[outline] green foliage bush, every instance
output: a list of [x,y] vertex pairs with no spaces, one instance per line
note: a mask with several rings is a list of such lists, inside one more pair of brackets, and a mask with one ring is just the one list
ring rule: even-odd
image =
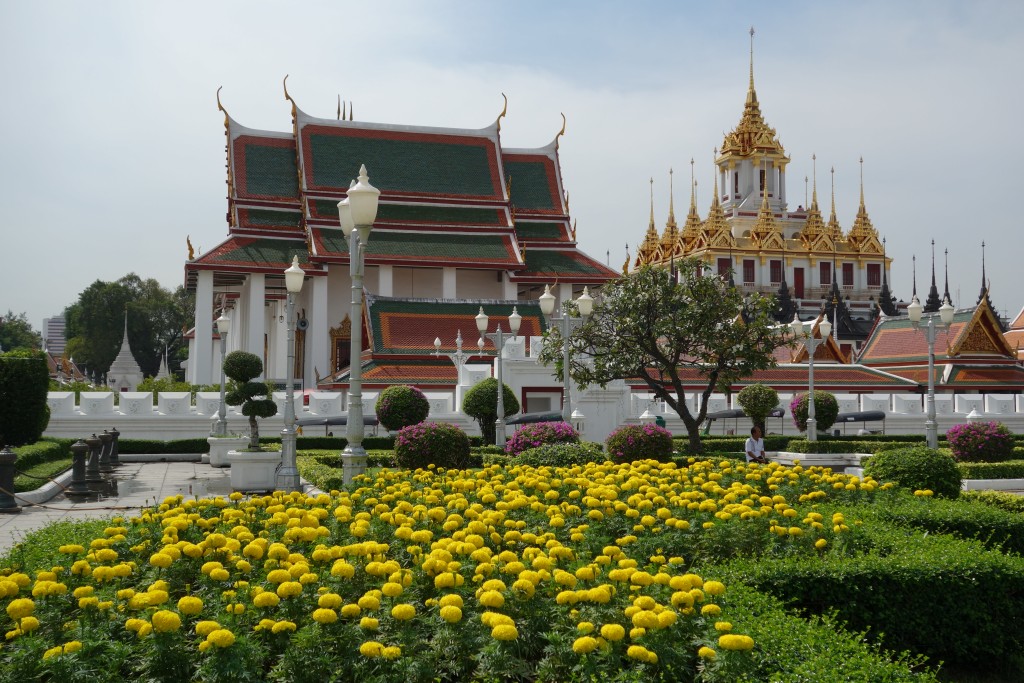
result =
[[535,467],[547,466],[552,467],[568,467],[593,463],[603,463],[607,457],[597,444],[587,443],[552,443],[526,449],[509,460],[508,465],[527,465]]
[[1013,458],[1014,443],[1011,431],[1002,423],[993,421],[977,423],[965,423],[955,425],[947,431],[946,438],[954,458],[963,462],[999,462]]
[[395,440],[395,459],[398,466],[409,469],[425,468],[430,465],[452,469],[460,469],[470,466],[470,449],[469,440],[465,433],[455,425],[444,423],[423,422],[400,429]]
[[580,439],[578,433],[569,423],[560,422],[544,422],[528,424],[518,428],[506,444],[506,450],[509,454],[516,455],[528,449],[547,444],[562,443],[578,443]]
[[984,463],[961,462],[957,465],[963,479],[1024,479],[1024,459],[1001,462]]
[[70,457],[70,440],[60,439],[62,440],[46,440],[38,441],[32,444],[24,445],[13,449],[17,456],[15,466],[17,470],[24,471],[43,463],[54,461]]
[[225,375],[232,380],[232,384],[226,394],[226,404],[234,406],[242,406],[242,414],[249,418],[250,434],[249,450],[260,450],[260,445],[257,419],[274,416],[277,412],[277,407],[272,399],[259,397],[268,397],[271,393],[266,383],[253,381],[263,373],[263,362],[257,355],[242,351],[234,351],[226,355],[223,367]]
[[1021,514],[970,500],[919,499],[907,497],[900,497],[886,505],[877,507],[874,513],[881,520],[935,534],[950,534],[960,538],[977,540],[990,549],[1019,554],[1024,554],[1024,518]]
[[1024,497],[1009,492],[985,490],[969,490],[961,492],[961,499],[986,505],[1011,512],[1018,513],[1024,513]]
[[49,422],[50,412],[47,402],[47,394],[49,387],[49,373],[44,354],[39,351],[18,350],[0,354],[0,447],[6,445],[19,446],[36,442],[45,430]]
[[812,453],[825,454],[848,453],[877,453],[882,451],[903,448],[907,447],[905,442],[862,441],[854,440],[827,440],[811,441],[794,439],[790,442],[785,450],[797,453]]
[[[709,435],[702,437],[702,444],[705,452],[709,451],[718,452],[744,452],[746,437]],[[764,437],[766,451],[787,451],[790,443],[801,441],[799,437],[784,435],[768,435]],[[691,454],[688,438],[673,438],[673,446],[676,451],[682,454]],[[704,453],[700,454],[703,458]]]
[[612,432],[605,441],[605,449],[610,459],[616,462],[627,462],[650,459],[664,461],[671,459],[674,448],[674,444],[671,433],[667,429],[648,423],[641,425],[626,425]]
[[404,427],[422,422],[429,416],[429,401],[421,390],[415,387],[403,385],[394,385],[387,388],[379,394],[376,402],[375,411],[380,424],[390,431],[396,431]]
[[[838,402],[833,394],[829,392],[816,390],[814,394],[815,410],[815,418],[818,431],[827,431],[834,424],[839,412]],[[808,393],[795,395],[790,404],[790,410],[794,423],[801,432],[805,432],[807,428],[808,408]]]
[[912,491],[917,490],[932,490],[936,496],[954,498],[959,496],[962,483],[960,473],[954,460],[949,456],[926,447],[911,447],[884,451],[877,453],[868,460],[864,469],[864,474],[883,482],[893,482]]
[[[493,378],[486,378],[478,383],[468,390],[463,398],[463,412],[477,421],[481,431],[483,443],[488,444],[495,444],[495,422],[497,418],[497,380]],[[517,414],[520,410],[520,404],[514,393],[508,386],[503,384],[503,398],[504,418]]]
[[746,415],[750,418],[752,422],[760,428],[763,434],[765,430],[765,419],[778,404],[779,400],[777,392],[773,389],[763,384],[754,384],[744,387],[735,397]]

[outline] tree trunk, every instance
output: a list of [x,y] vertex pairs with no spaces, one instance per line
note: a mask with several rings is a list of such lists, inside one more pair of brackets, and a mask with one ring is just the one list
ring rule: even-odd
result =
[[254,415],[249,417],[250,435],[250,439],[249,450],[259,450],[260,446],[257,419]]
[[494,445],[496,442],[496,425],[495,427],[496,418],[492,419],[482,420],[477,423],[480,425],[483,445]]
[[699,426],[695,424],[694,426],[687,426],[687,430],[689,439],[689,444],[691,452],[696,455],[702,453],[703,449],[700,433]]

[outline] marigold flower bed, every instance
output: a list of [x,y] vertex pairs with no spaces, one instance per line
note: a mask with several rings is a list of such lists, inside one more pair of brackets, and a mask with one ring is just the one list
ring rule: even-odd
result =
[[736,680],[759,645],[729,620],[728,587],[698,569],[717,553],[837,553],[854,544],[858,527],[838,512],[827,517],[814,510],[821,501],[870,500],[882,486],[820,469],[692,460],[687,467],[651,461],[566,468],[490,467],[476,471],[383,471],[346,491],[312,497],[297,494],[188,500],[175,497],[131,520],[116,519],[101,538],[59,548],[68,561],[54,568],[0,568],[0,617],[7,624],[0,662],[18,678],[74,679],[84,667],[92,680],[144,677],[157,680],[270,678],[284,680],[464,680],[473,679],[590,680],[633,671],[638,680]]

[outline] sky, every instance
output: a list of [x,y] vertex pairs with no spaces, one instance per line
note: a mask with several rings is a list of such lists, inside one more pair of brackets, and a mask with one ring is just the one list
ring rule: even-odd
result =
[[38,330],[44,318],[58,314],[95,280],[113,281],[132,271],[172,289],[183,282],[188,238],[203,253],[227,236],[223,114],[217,111],[216,90],[235,121],[252,128],[290,132],[290,105],[283,99],[282,78],[301,109],[314,116],[335,117],[338,97],[352,103],[356,121],[479,129],[494,122],[509,97],[501,132],[504,147],[539,147],[551,142],[567,118],[559,158],[581,249],[618,269],[647,230],[652,176],[656,225],[662,231],[669,207],[669,170],[674,168],[676,215],[682,223],[688,204],[692,157],[701,216],[709,207],[713,151],[740,119],[748,81],[750,26],[755,27],[753,71],[762,111],[792,159],[786,176],[790,208],[804,203],[804,176],[813,176],[811,156],[816,154],[819,201],[828,212],[831,167],[835,168],[835,203],[842,227],[849,230],[857,210],[861,156],[866,207],[893,260],[890,282],[896,297],[910,301],[912,256],[917,254],[919,294],[928,292],[933,238],[940,293],[946,248],[953,304],[973,306],[980,292],[983,240],[992,301],[1002,315],[1015,316],[1024,304],[1020,279],[1024,137],[1019,132],[1024,93],[1024,3],[928,0],[897,2],[533,2],[348,2],[39,2],[0,2],[0,181],[2,253],[0,311],[24,312]]

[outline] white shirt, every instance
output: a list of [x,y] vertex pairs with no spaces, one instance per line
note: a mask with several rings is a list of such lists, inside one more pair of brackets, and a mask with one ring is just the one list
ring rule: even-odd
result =
[[745,444],[746,460],[749,463],[752,459],[750,454],[752,453],[756,456],[761,457],[766,457],[765,453],[764,438],[756,439],[752,437],[748,437]]

